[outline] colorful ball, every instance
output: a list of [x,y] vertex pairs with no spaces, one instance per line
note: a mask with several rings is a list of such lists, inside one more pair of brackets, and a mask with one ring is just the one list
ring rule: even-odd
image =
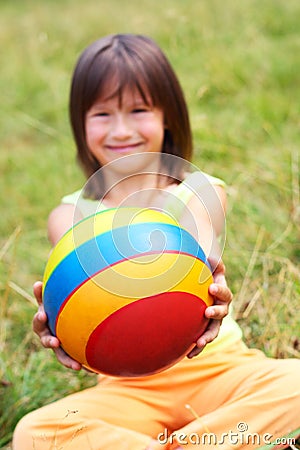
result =
[[211,270],[204,253],[195,239],[168,215],[156,210],[123,207],[103,211],[80,221],[62,237],[51,253],[44,274],[43,300],[51,331],[60,340],[62,348],[74,359],[90,370],[114,376],[144,376],[158,372],[171,366],[187,355],[207,326],[208,321],[204,316],[205,308],[213,302],[207,288],[212,282]]

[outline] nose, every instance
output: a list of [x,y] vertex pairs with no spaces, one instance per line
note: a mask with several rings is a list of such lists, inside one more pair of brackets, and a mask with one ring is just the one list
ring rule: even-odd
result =
[[132,128],[130,118],[125,114],[121,112],[120,112],[115,115],[115,116],[113,123],[112,122],[111,135],[114,139],[121,140],[125,140],[131,137],[133,131]]

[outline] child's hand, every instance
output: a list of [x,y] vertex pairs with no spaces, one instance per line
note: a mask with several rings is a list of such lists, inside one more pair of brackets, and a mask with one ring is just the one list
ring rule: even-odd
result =
[[[209,292],[214,298],[214,305],[207,307],[205,315],[210,321],[206,330],[197,341],[196,345],[187,356],[191,358],[199,354],[208,343],[212,341],[217,337],[223,318],[228,314],[229,306],[233,296],[230,290],[227,286],[225,276],[225,268],[224,264],[220,259],[216,265],[213,273],[214,283],[209,286]],[[212,264],[213,268],[214,264]]]
[[81,370],[81,365],[66,354],[60,346],[60,342],[56,337],[52,335],[48,327],[47,322],[48,322],[46,313],[45,312],[42,300],[42,282],[36,282],[33,287],[33,291],[39,306],[38,307],[38,311],[35,315],[33,319],[33,330],[39,337],[42,344],[45,348],[52,348],[59,362],[68,368],[76,370]]

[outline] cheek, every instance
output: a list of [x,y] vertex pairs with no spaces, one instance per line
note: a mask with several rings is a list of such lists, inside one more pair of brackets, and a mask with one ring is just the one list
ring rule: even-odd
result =
[[88,121],[87,120],[85,129],[86,135],[86,141],[89,148],[92,149],[95,144],[103,139],[104,134],[101,129],[97,124]]
[[156,121],[158,122],[148,123],[144,128],[144,135],[148,137],[149,141],[150,140],[158,146],[158,145],[162,146],[164,137],[164,129],[163,125],[160,121]]

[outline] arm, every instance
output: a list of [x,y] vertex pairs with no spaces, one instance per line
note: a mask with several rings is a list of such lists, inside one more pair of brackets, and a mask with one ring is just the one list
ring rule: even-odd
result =
[[191,199],[186,206],[186,210],[180,220],[180,224],[191,233],[203,249],[207,257],[212,259],[216,262],[221,256],[221,251],[218,239],[224,231],[226,218],[226,208],[227,200],[225,190],[220,186],[207,185],[201,188]]
[[[76,370],[80,370],[81,365],[66,354],[60,346],[59,340],[51,334],[47,324],[47,316],[45,312],[42,300],[42,282],[36,282],[32,288],[38,304],[38,310],[33,319],[33,330],[39,337],[43,346],[46,348],[52,348],[56,355],[58,361],[66,367]],[[60,205],[50,213],[48,221],[48,233],[49,239],[53,246],[56,244],[66,231],[70,229],[74,223],[74,219],[77,221],[82,218],[79,216],[74,218],[75,208],[75,206],[66,204],[64,205]]]
[[[191,232],[202,247],[210,262],[213,272],[214,283],[210,285],[209,290],[214,299],[214,304],[206,309],[205,315],[210,321],[208,327],[202,336],[198,340],[195,347],[188,356],[190,358],[200,353],[206,345],[217,337],[223,319],[228,313],[229,305],[232,299],[232,294],[230,290],[227,286],[225,275],[225,267],[221,259],[222,253],[218,242],[218,238],[224,229],[225,225],[226,195],[223,187],[215,186],[213,193],[211,187],[206,192],[195,195],[187,205],[187,214],[183,216],[181,224]],[[204,205],[210,203],[209,208]]]

